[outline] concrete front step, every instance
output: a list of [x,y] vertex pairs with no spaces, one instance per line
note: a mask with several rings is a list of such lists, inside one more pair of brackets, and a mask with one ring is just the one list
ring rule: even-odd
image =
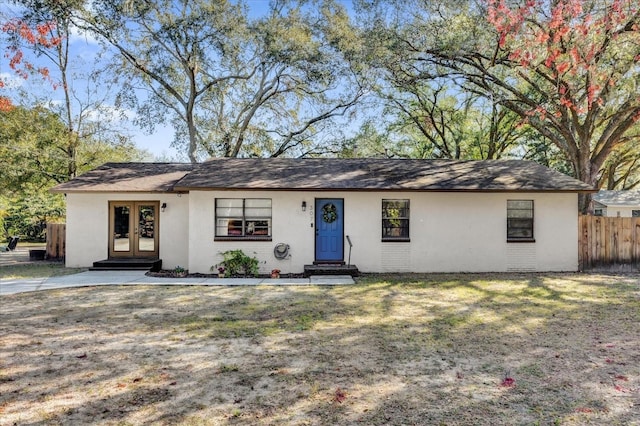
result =
[[94,262],[93,266],[90,270],[100,271],[117,270],[144,270],[159,271],[162,266],[162,259],[130,258],[123,258],[121,259],[107,259]]
[[309,277],[315,275],[331,276],[332,275],[348,275],[353,277],[359,275],[358,269],[356,265],[332,264],[316,264],[312,265],[304,265],[304,277]]

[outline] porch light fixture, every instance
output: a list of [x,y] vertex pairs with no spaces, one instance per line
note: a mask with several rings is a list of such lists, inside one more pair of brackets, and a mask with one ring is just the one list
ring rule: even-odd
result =
[[165,211],[167,207],[167,203],[165,202],[163,203],[162,203],[161,207],[161,211],[164,212],[165,212]]
[[301,208],[303,212],[305,212],[307,207],[307,205],[306,201],[302,201]]

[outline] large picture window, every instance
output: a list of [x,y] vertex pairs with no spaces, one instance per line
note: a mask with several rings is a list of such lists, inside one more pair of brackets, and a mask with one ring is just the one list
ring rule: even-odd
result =
[[382,241],[409,241],[410,236],[409,231],[409,200],[397,199],[386,200],[382,199]]
[[512,242],[529,242],[534,241],[534,206],[533,200],[507,200],[507,241]]
[[216,223],[215,237],[220,238],[243,239],[271,239],[272,207],[272,199],[267,199],[217,198],[215,207]]

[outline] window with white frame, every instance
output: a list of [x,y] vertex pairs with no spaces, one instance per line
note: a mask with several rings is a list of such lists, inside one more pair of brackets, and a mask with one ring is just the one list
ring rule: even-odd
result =
[[272,228],[272,200],[259,198],[217,198],[215,201],[215,221],[216,225],[215,234],[215,238],[246,239],[270,239]]
[[410,236],[409,231],[409,199],[382,199],[382,241],[409,241]]
[[507,242],[530,242],[534,241],[534,205],[533,200],[507,200]]

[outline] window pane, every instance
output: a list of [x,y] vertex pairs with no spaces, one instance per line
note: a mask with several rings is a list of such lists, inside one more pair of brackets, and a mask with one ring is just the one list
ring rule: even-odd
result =
[[409,238],[409,234],[408,221],[404,219],[398,226],[391,221],[385,220],[383,223],[383,238]]
[[271,209],[271,199],[245,199],[245,207],[250,208],[266,208]]
[[254,218],[258,217],[265,218],[271,217],[271,209],[269,208],[246,208],[245,211],[245,217],[250,218],[248,217]]
[[533,210],[526,210],[510,209],[512,210],[508,210],[508,218],[533,218]]
[[271,207],[272,203],[272,199],[216,199],[216,225],[215,236],[239,237],[258,236],[271,236],[271,218],[272,212]]
[[527,224],[527,226],[519,226],[509,227],[507,238],[533,238],[533,231],[532,224]]
[[227,235],[230,236],[241,236],[242,234],[243,225],[243,221],[241,220],[229,220],[227,226]]
[[409,200],[382,200],[382,238],[392,239],[396,238],[409,239]]
[[533,239],[534,219],[533,200],[507,200],[507,239]]
[[270,220],[248,220],[246,223],[246,235],[262,236],[266,236],[270,235]]
[[241,199],[230,199],[218,198],[217,200],[216,198],[216,203],[217,207],[221,208],[222,207],[237,207],[242,208],[243,204],[243,200]]
[[242,210],[241,206],[240,208],[225,207],[223,208],[217,208],[216,211],[217,216],[222,217],[237,217],[241,218],[242,216]]
[[507,208],[510,209],[533,209],[533,200],[508,200],[507,203]]
[[640,210],[632,210],[632,217],[640,217]]

